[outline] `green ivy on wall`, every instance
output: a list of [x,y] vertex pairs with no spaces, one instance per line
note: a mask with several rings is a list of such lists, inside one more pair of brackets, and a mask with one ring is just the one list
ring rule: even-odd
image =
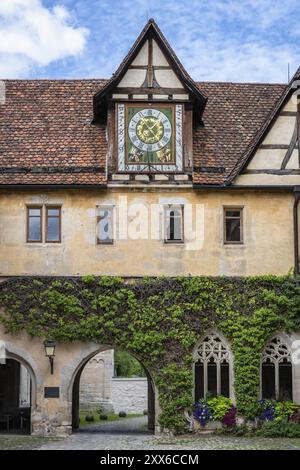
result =
[[234,386],[238,410],[249,420],[258,413],[259,375],[260,357],[263,346],[272,335],[279,331],[300,331],[300,287],[296,280],[290,277],[265,276],[244,278],[207,277],[148,278],[132,280],[106,276],[97,277],[86,276],[79,278],[16,278],[0,283],[0,304],[2,308],[0,320],[9,332],[27,331],[30,335],[51,338],[64,342],[79,340],[109,344],[134,355],[149,371],[158,389],[161,409],[160,420],[162,427],[181,433],[187,426],[183,411],[192,407],[193,374],[192,361],[193,351],[200,338],[209,328],[222,332],[229,342],[234,356]]

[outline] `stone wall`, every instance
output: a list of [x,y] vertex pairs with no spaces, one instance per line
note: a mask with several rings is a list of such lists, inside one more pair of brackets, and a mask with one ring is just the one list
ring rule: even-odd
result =
[[113,378],[111,387],[111,398],[115,413],[117,413],[120,411],[124,411],[127,413],[141,413],[148,408],[147,401],[147,378]]
[[113,374],[114,364],[114,350],[107,350],[96,355],[89,360],[82,373],[80,381],[80,409],[85,411],[101,409],[106,412],[112,412],[113,410],[111,402],[111,379]]
[[[289,192],[266,192],[237,190],[209,191],[197,191],[178,189],[174,192],[161,190],[146,192],[135,187],[133,192],[123,190],[119,193],[111,191],[71,190],[16,192],[0,192],[1,203],[0,220],[0,260],[1,272],[7,276],[22,275],[90,275],[110,274],[118,276],[150,276],[155,275],[175,276],[179,275],[242,276],[266,274],[286,274],[294,265],[293,240],[293,194]],[[100,246],[96,244],[96,206],[103,204],[119,207],[123,204],[133,211],[135,202],[146,208],[156,207],[151,204],[189,204],[195,214],[198,206],[198,222],[193,214],[193,223],[186,226],[187,230],[195,231],[199,234],[197,244],[194,240],[181,245],[164,244],[163,239],[154,239],[158,225],[151,224],[150,211],[139,240],[134,237],[124,240],[116,240],[113,246]],[[34,204],[62,205],[62,242],[57,244],[45,243],[26,243],[26,204]],[[244,207],[244,244],[231,246],[223,244],[223,206]],[[153,239],[143,239],[149,228],[152,234]],[[136,216],[128,225],[128,230],[135,226]],[[247,177],[261,175],[243,175]]]

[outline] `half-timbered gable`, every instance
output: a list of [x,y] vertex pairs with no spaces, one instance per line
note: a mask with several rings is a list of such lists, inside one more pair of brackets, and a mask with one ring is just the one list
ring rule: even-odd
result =
[[247,154],[239,174],[233,183],[237,185],[286,186],[291,186],[299,184],[300,172],[299,147],[298,144],[298,97],[297,99],[298,78],[299,72],[297,72],[291,81],[282,97],[277,102],[272,112],[256,136]]
[[106,86],[94,96],[94,124],[103,123],[107,118],[109,147],[108,158],[108,172],[109,184],[141,181],[140,174],[144,183],[161,182],[173,184],[175,174],[177,183],[181,182],[185,184],[191,182],[193,165],[193,122],[201,121],[207,98],[187,73],[154,21],[150,20],[118,69]]

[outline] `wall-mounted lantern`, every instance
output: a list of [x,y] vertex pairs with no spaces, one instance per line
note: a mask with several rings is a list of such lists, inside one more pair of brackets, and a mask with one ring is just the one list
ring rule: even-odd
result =
[[55,349],[56,345],[55,341],[51,340],[45,340],[44,342],[45,354],[49,359],[51,370],[51,374],[53,374],[54,359],[53,359],[55,356]]

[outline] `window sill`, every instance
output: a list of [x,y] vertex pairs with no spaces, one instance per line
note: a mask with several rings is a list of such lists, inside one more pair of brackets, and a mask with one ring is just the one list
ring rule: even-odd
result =
[[245,243],[223,243],[222,246],[222,248],[231,249],[238,249],[238,248],[242,249],[246,248],[246,247]]

